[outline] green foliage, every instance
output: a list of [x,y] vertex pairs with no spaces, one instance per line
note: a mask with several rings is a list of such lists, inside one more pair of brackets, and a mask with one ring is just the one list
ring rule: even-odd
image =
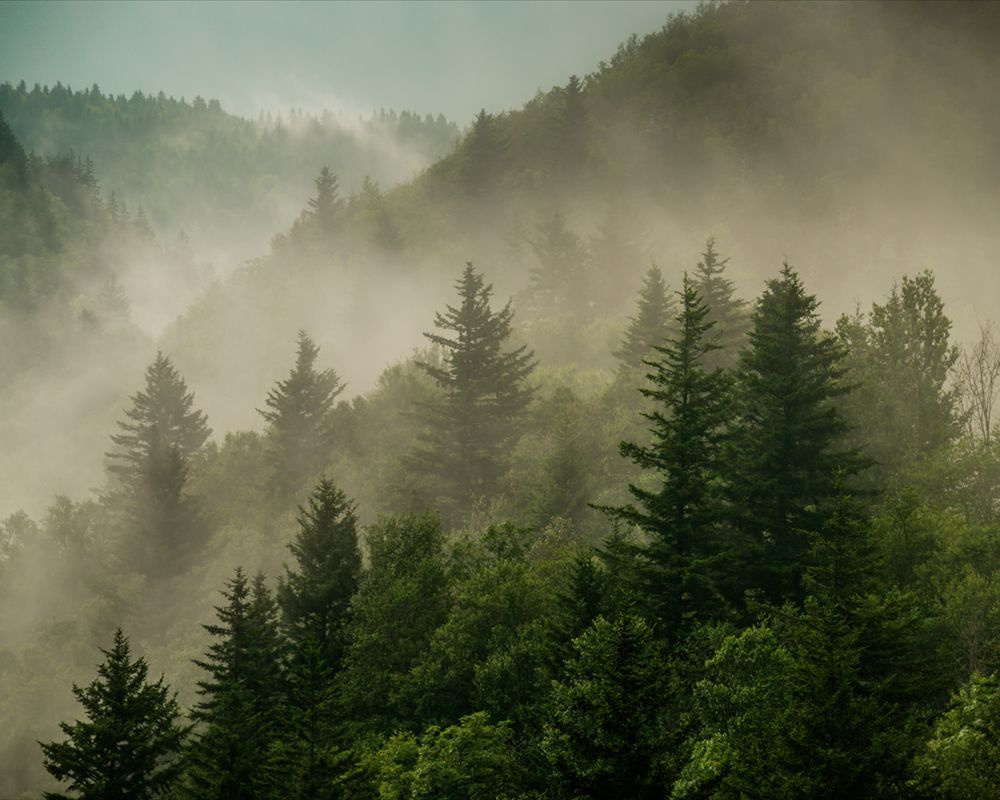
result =
[[738,376],[739,412],[731,472],[734,497],[746,543],[743,588],[758,587],[771,600],[802,599],[801,570],[808,543],[802,531],[818,530],[825,503],[837,494],[836,484],[857,471],[862,463],[843,443],[848,428],[834,401],[849,390],[844,384],[843,349],[834,338],[822,332],[815,296],[807,294],[796,272],[786,263],[778,278],[770,280],[754,311],[748,346],[742,353]]
[[735,367],[749,327],[749,315],[744,301],[735,296],[734,283],[723,275],[730,259],[719,257],[715,250],[715,238],[709,238],[701,261],[697,264],[694,281],[697,290],[708,309],[707,320],[713,323],[714,342],[718,348],[713,354],[707,354],[706,367],[721,366],[726,368]]
[[160,353],[146,371],[146,387],[131,397],[132,407],[125,412],[126,420],[117,422],[121,433],[110,435],[115,449],[107,454],[109,471],[115,480],[107,496],[108,503],[125,517],[124,557],[146,575],[176,574],[188,569],[204,543],[207,531],[194,502],[185,492],[190,460],[203,446],[211,433],[204,414],[193,407],[193,396],[168,357]]
[[287,379],[278,382],[265,399],[266,409],[258,411],[269,425],[268,434],[269,457],[273,469],[272,486],[279,497],[286,499],[301,489],[306,482],[314,478],[326,463],[333,445],[332,413],[335,399],[345,387],[333,369],[317,371],[315,364],[320,350],[304,331],[299,331],[296,362]]
[[323,478],[299,513],[299,533],[289,547],[296,560],[297,571],[287,568],[278,590],[278,596],[289,637],[298,642],[309,640],[319,647],[325,661],[332,667],[340,663],[344,647],[344,631],[351,599],[357,589],[361,566],[361,555],[358,547],[357,520],[354,505],[330,480]]
[[669,641],[675,641],[686,619],[705,613],[714,589],[707,563],[720,552],[717,527],[724,509],[719,476],[723,473],[723,435],[732,411],[729,380],[718,368],[710,372],[703,367],[704,359],[717,348],[710,337],[714,323],[707,320],[709,311],[692,283],[685,274],[675,337],[654,348],[654,360],[648,360],[650,387],[639,390],[656,403],[652,412],[644,416],[651,422],[652,443],[647,447],[623,441],[620,452],[644,469],[654,471],[662,486],[655,492],[630,483],[629,491],[639,504],[607,509],[613,518],[638,526],[649,535],[649,542],[641,546],[640,577],[644,601]]
[[434,633],[447,617],[451,604],[449,573],[444,558],[444,540],[439,519],[431,515],[388,517],[365,530],[369,567],[362,578],[351,608],[348,650],[344,664],[343,685],[344,701],[362,728],[388,732],[401,722],[413,719],[414,709],[406,702],[403,692],[407,675],[426,651]]
[[435,327],[454,336],[431,333],[423,334],[444,353],[442,366],[420,361],[421,366],[442,390],[442,397],[420,409],[425,428],[420,438],[421,447],[411,454],[411,470],[439,478],[441,501],[451,520],[456,521],[468,512],[476,499],[495,492],[506,465],[508,449],[517,432],[517,425],[532,396],[532,389],[524,384],[534,368],[532,354],[523,346],[507,350],[513,313],[509,303],[495,313],[490,306],[491,288],[469,262],[456,285],[461,304],[435,316]]
[[[58,780],[67,782],[71,796],[85,800],[142,800],[163,796],[170,792],[184,769],[181,753],[188,729],[179,724],[180,708],[162,678],[153,683],[147,682],[148,668],[145,659],[131,660],[129,641],[118,629],[111,650],[102,650],[106,660],[98,666],[98,678],[84,688],[73,685],[73,693],[84,709],[87,719],[60,725],[67,740],[41,745],[45,758],[45,768]],[[62,800],[66,795],[48,792],[44,796],[53,800]]]
[[646,273],[636,301],[636,316],[630,319],[621,346],[615,355],[619,360],[623,369],[637,371],[641,370],[645,361],[654,357],[654,348],[663,346],[671,332],[675,303],[667,292],[667,286],[659,269],[654,263]]
[[372,757],[379,800],[500,800],[517,797],[517,779],[520,772],[512,733],[507,723],[491,724],[487,714],[480,712],[463,717],[457,724],[444,728],[432,726],[418,736],[406,733],[397,733]]
[[937,722],[924,751],[915,761],[916,785],[929,795],[947,800],[974,797],[989,800],[1000,797],[1000,689],[995,678],[975,674],[955,695],[946,711]]
[[593,798],[616,797],[646,798],[663,797],[663,733],[661,715],[663,685],[662,660],[651,630],[641,618],[629,614],[610,621],[600,616],[575,642],[576,654],[567,665],[564,678],[553,685],[552,710],[541,745],[564,796]]
[[200,700],[191,713],[198,726],[197,737],[189,749],[190,767],[186,775],[186,792],[192,798],[237,797],[244,798],[268,797],[275,786],[275,763],[270,754],[272,742],[277,732],[279,702],[283,695],[279,670],[279,644],[276,607],[260,577],[250,584],[239,567],[223,592],[226,605],[216,607],[218,623],[202,626],[213,638],[204,658],[194,662],[208,675],[197,683]]
[[845,410],[878,467],[878,474],[883,483],[904,465],[954,442],[961,427],[957,389],[949,384],[950,375],[959,355],[958,350],[950,341],[951,322],[945,314],[942,301],[935,290],[933,273],[925,271],[912,278],[904,275],[901,284],[894,286],[885,304],[873,304],[870,316],[842,317],[838,322],[838,335],[848,350],[849,378],[860,386],[845,402]]

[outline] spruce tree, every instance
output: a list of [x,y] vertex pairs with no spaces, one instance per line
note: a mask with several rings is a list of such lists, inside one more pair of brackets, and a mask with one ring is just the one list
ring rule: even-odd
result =
[[309,212],[309,219],[317,232],[324,237],[328,237],[334,233],[339,225],[343,202],[339,195],[338,182],[337,178],[328,167],[324,166],[315,180],[316,196],[308,200]]
[[163,796],[172,790],[184,767],[181,754],[188,729],[181,725],[179,705],[162,678],[153,683],[147,682],[148,668],[144,658],[132,661],[128,640],[119,628],[110,650],[102,650],[106,660],[98,668],[98,678],[84,688],[73,685],[73,693],[84,708],[86,720],[59,724],[67,739],[41,745],[45,759],[45,768],[59,781],[67,782],[71,795],[49,792],[43,795],[48,800],[67,800],[70,796],[84,800],[142,800]]
[[440,399],[419,408],[425,426],[419,438],[419,446],[407,459],[414,471],[439,478],[441,498],[453,521],[466,512],[477,498],[494,495],[507,465],[510,446],[518,432],[518,424],[534,392],[525,383],[536,364],[524,345],[507,351],[513,313],[509,302],[496,313],[490,307],[491,288],[469,262],[456,285],[460,300],[459,307],[447,306],[446,312],[436,314],[435,326],[444,333],[423,334],[444,352],[442,366],[421,362],[420,366],[441,389]]
[[239,567],[223,592],[226,605],[216,607],[218,623],[202,625],[213,639],[203,660],[194,661],[208,676],[196,684],[200,700],[191,715],[199,727],[198,736],[189,750],[190,767],[186,787],[190,796],[199,800],[213,798],[261,798],[269,796],[275,784],[275,766],[272,747],[277,731],[281,684],[276,611],[261,578],[250,583]]
[[749,317],[745,301],[735,297],[734,283],[723,275],[730,259],[720,259],[715,250],[715,238],[709,238],[706,243],[706,249],[702,254],[702,260],[697,264],[695,286],[709,310],[707,319],[715,324],[714,335],[718,348],[710,358],[707,366],[731,367],[736,365],[749,325]]
[[739,528],[745,536],[743,574],[734,592],[753,587],[760,588],[771,602],[802,598],[801,578],[809,543],[806,532],[818,530],[825,512],[825,504],[839,493],[838,483],[858,471],[863,463],[843,442],[848,428],[835,401],[850,390],[844,381],[843,350],[837,340],[822,331],[815,296],[807,294],[796,272],[786,263],[778,278],[770,280],[755,309],[748,347],[742,352],[738,376],[740,414],[731,476]]
[[286,499],[302,488],[303,484],[318,474],[329,456],[333,443],[331,420],[335,399],[346,388],[333,369],[317,371],[315,364],[320,350],[304,331],[299,331],[296,362],[288,377],[280,382],[269,392],[265,401],[266,409],[258,411],[268,423],[268,456],[273,472],[272,488],[279,496]]
[[658,266],[654,263],[650,267],[645,276],[636,301],[636,315],[629,321],[621,347],[613,354],[620,360],[622,369],[626,371],[633,371],[642,369],[646,360],[654,357],[653,348],[664,345],[670,333],[675,304],[673,299],[668,293],[666,283]]
[[702,363],[717,348],[710,337],[715,323],[707,320],[708,310],[690,279],[685,274],[675,338],[654,348],[655,360],[648,360],[650,388],[641,389],[642,394],[655,402],[654,410],[644,415],[651,423],[652,442],[646,446],[623,441],[620,452],[643,469],[655,471],[661,484],[656,492],[631,484],[628,489],[639,505],[606,509],[615,518],[637,526],[649,534],[648,543],[641,546],[640,574],[645,596],[668,641],[676,640],[685,618],[705,611],[704,605],[711,592],[707,562],[715,554],[722,507],[720,484],[723,436],[732,411],[728,378],[717,368],[709,372]]
[[185,494],[188,467],[192,456],[204,445],[210,433],[204,413],[193,408],[193,395],[168,358],[160,352],[147,370],[145,389],[132,396],[132,408],[126,411],[126,420],[117,423],[121,432],[110,436],[116,449],[107,454],[109,471],[117,481],[105,497],[109,505],[123,515],[126,528],[123,555],[127,561],[144,573],[161,575],[179,572],[189,566],[207,535],[206,527],[192,499]]
[[356,507],[331,480],[323,478],[299,513],[299,531],[289,548],[295,557],[297,567],[295,571],[286,567],[285,576],[279,585],[278,596],[284,623],[291,641],[296,644],[311,641],[318,646],[325,662],[336,669],[343,655],[344,631],[351,599],[357,589],[361,568],[361,556],[358,544]]

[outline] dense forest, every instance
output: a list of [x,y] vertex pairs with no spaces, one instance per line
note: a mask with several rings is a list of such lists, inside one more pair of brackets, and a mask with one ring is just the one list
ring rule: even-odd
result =
[[[609,60],[509,112],[480,112],[462,134],[441,118],[380,114],[349,128],[331,119],[239,120],[211,102],[0,85],[0,482],[0,797],[156,798],[1000,798],[1000,344],[995,224],[1000,113],[989,97],[1000,76],[1000,7],[991,3],[709,3],[621,46]],[[236,249],[213,276],[193,237],[225,250],[244,225],[268,233],[255,259]]]

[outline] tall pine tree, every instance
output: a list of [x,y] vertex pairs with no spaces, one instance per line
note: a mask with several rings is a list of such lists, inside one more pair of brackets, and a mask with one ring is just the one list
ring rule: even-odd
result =
[[208,675],[196,685],[200,698],[191,715],[199,727],[198,736],[189,751],[190,767],[187,774],[187,789],[189,796],[203,800],[220,798],[253,800],[272,796],[277,772],[272,747],[278,731],[278,712],[282,694],[279,642],[275,607],[261,577],[250,583],[239,567],[223,592],[225,605],[216,607],[218,623],[203,626],[213,639],[203,660],[195,661]]
[[320,350],[313,341],[303,330],[298,333],[297,355],[295,365],[286,379],[278,382],[268,394],[265,402],[266,408],[258,411],[268,423],[268,456],[273,472],[272,487],[279,496],[286,499],[292,496],[320,472],[331,452],[334,436],[331,420],[335,399],[346,388],[333,369],[317,370],[315,365]]
[[640,391],[656,405],[646,417],[651,423],[652,442],[645,446],[623,441],[620,452],[644,469],[655,471],[661,484],[656,492],[631,484],[628,489],[639,505],[607,509],[613,517],[635,525],[649,533],[648,543],[641,546],[640,574],[646,597],[667,641],[675,641],[686,618],[704,611],[711,590],[708,563],[718,548],[718,526],[722,509],[720,482],[723,436],[732,411],[729,381],[719,368],[707,372],[702,363],[717,348],[710,336],[715,323],[706,320],[709,312],[690,279],[685,274],[675,338],[654,349],[654,360],[648,360],[650,387]]
[[748,347],[742,352],[738,375],[740,412],[731,479],[738,516],[737,527],[744,533],[743,569],[736,592],[753,587],[761,589],[772,602],[803,598],[801,578],[808,546],[807,532],[819,530],[827,502],[838,494],[837,484],[862,466],[857,454],[843,444],[848,429],[835,400],[849,391],[844,381],[843,349],[836,339],[821,330],[816,297],[807,294],[796,272],[786,262],[778,278],[770,280],[755,309]]
[[744,301],[735,296],[735,288],[731,280],[723,276],[730,259],[719,257],[715,250],[715,238],[708,238],[706,248],[696,269],[695,285],[709,310],[707,319],[715,324],[714,335],[718,348],[706,365],[729,367],[735,366],[744,342],[750,319]]
[[[181,710],[162,677],[154,683],[147,682],[148,668],[144,658],[132,661],[128,640],[119,628],[110,650],[101,650],[106,659],[98,668],[98,678],[84,688],[73,685],[73,692],[84,709],[87,719],[59,725],[67,737],[65,741],[42,744],[46,769],[58,780],[68,782],[69,791],[80,800],[145,800],[166,795],[172,790],[184,767],[181,754],[188,729],[179,724]],[[68,800],[69,796],[46,791],[46,800]]]
[[160,575],[180,572],[190,565],[207,535],[206,525],[185,489],[190,458],[204,445],[210,434],[205,415],[193,407],[193,394],[188,391],[185,382],[165,355],[160,352],[147,370],[145,389],[132,396],[132,408],[126,411],[126,420],[117,423],[121,432],[110,437],[116,448],[107,454],[109,471],[116,480],[106,496],[107,503],[122,516],[125,528],[122,555],[130,565],[149,575]]
[[535,366],[532,353],[523,346],[507,350],[513,312],[509,302],[496,313],[490,307],[491,288],[469,262],[456,285],[461,304],[436,315],[435,326],[444,333],[423,334],[444,352],[442,366],[420,363],[441,390],[438,400],[419,408],[424,424],[418,448],[409,455],[409,462],[414,471],[435,476],[439,481],[439,493],[452,522],[458,520],[478,498],[493,495],[506,468],[510,446],[518,432],[518,424],[534,392],[525,383]]
[[664,346],[670,333],[675,304],[673,299],[668,293],[668,288],[661,271],[656,264],[652,264],[646,273],[636,301],[636,315],[630,319],[620,348],[614,354],[625,371],[630,372],[643,369],[645,360],[654,357],[653,348]]

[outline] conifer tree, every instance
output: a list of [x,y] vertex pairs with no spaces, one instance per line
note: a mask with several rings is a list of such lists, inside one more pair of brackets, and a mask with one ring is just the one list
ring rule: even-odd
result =
[[295,557],[297,566],[295,571],[286,567],[285,576],[279,585],[278,596],[285,626],[293,644],[310,640],[318,646],[325,662],[335,669],[339,664],[343,653],[344,631],[351,599],[357,589],[361,568],[361,554],[358,546],[357,521],[354,504],[329,479],[323,478],[299,513],[299,531],[289,548]]
[[190,459],[204,444],[210,434],[205,415],[193,407],[193,395],[168,358],[159,352],[147,371],[145,389],[132,396],[132,408],[126,411],[126,420],[117,423],[121,432],[110,437],[117,448],[108,454],[108,470],[118,481],[105,498],[112,507],[123,513],[126,522],[125,557],[141,571],[150,574],[167,574],[180,571],[189,565],[208,533],[193,501],[184,492]]
[[566,218],[561,212],[555,212],[551,217],[537,224],[530,244],[536,264],[530,271],[531,279],[529,290],[532,309],[537,312],[552,313],[581,313],[586,311],[591,296],[586,254],[583,244],[579,237],[567,227]]
[[639,505],[607,509],[613,517],[635,525],[649,533],[649,543],[641,547],[640,573],[645,595],[668,641],[675,640],[686,616],[705,610],[697,607],[710,593],[706,561],[714,554],[721,511],[720,481],[723,435],[731,413],[729,381],[719,368],[709,372],[703,366],[706,356],[717,349],[710,336],[715,323],[707,320],[708,310],[690,279],[685,274],[675,337],[654,350],[656,360],[648,360],[650,387],[641,389],[642,394],[655,402],[654,410],[644,416],[651,422],[652,443],[646,446],[623,441],[620,452],[644,469],[655,471],[662,483],[656,492],[631,484],[628,489]]
[[338,182],[337,178],[328,167],[324,166],[315,180],[316,196],[308,200],[309,211],[307,213],[312,224],[321,236],[328,237],[335,232],[339,224],[343,203],[339,195]]
[[716,325],[713,331],[718,348],[705,365],[710,367],[715,366],[731,367],[736,365],[749,325],[749,315],[744,301],[736,297],[734,283],[723,275],[729,259],[720,259],[715,250],[715,238],[708,238],[706,248],[696,269],[695,286],[709,310],[707,319]]
[[335,398],[346,388],[333,369],[317,371],[315,364],[320,350],[304,331],[298,333],[297,357],[295,365],[286,379],[277,383],[265,400],[266,409],[258,411],[268,423],[268,455],[273,471],[273,488],[280,497],[288,498],[319,473],[330,454],[333,443],[331,419]]
[[[86,713],[86,720],[59,724],[67,740],[41,745],[45,758],[45,767],[57,780],[67,782],[71,796],[83,800],[145,800],[166,795],[172,790],[184,767],[181,754],[188,729],[179,724],[181,710],[162,677],[154,683],[147,682],[148,668],[144,658],[132,661],[128,640],[119,628],[115,634],[111,650],[101,650],[106,659],[98,668],[98,678],[84,688],[73,685],[73,692]],[[67,800],[68,795],[47,791],[43,796],[49,800]]]
[[271,745],[277,731],[277,712],[281,694],[276,609],[260,577],[251,584],[238,567],[223,593],[226,605],[216,607],[218,623],[202,625],[213,639],[203,660],[194,661],[208,676],[196,684],[200,699],[191,716],[199,726],[198,736],[189,753],[191,765],[187,777],[187,793],[194,798],[267,798],[275,783],[275,765]]
[[673,298],[668,295],[667,286],[660,269],[653,263],[646,274],[636,302],[637,310],[635,316],[629,321],[621,347],[614,354],[619,360],[624,370],[642,370],[645,361],[654,357],[653,348],[665,345],[671,330],[671,325],[675,304]]
[[509,447],[517,433],[517,425],[533,394],[533,389],[524,384],[534,368],[533,354],[523,345],[512,350],[505,349],[510,336],[513,313],[509,302],[496,313],[490,307],[491,288],[469,262],[456,285],[460,300],[459,307],[447,306],[446,312],[436,314],[435,326],[444,333],[424,333],[426,337],[444,352],[442,367],[423,362],[419,365],[441,389],[440,399],[420,409],[425,426],[420,436],[420,446],[409,457],[410,466],[416,470],[437,477],[441,482],[441,493],[448,513],[462,515],[478,497],[493,495],[506,467]]
[[461,144],[460,180],[463,188],[467,194],[476,197],[485,196],[495,189],[501,170],[502,162],[509,143],[503,134],[498,117],[481,110],[474,119],[472,126]]
[[755,585],[773,602],[802,598],[801,576],[809,543],[805,532],[819,530],[826,502],[838,494],[838,484],[863,466],[856,453],[842,443],[848,428],[836,405],[836,399],[850,390],[844,383],[843,350],[837,340],[822,331],[815,297],[806,293],[797,273],[786,263],[778,278],[770,280],[754,312],[748,347],[742,353],[739,370],[740,413],[731,479],[738,508],[738,524],[746,537],[744,585],[736,593]]
[[540,747],[552,766],[555,779],[566,791],[560,796],[603,798],[662,798],[665,794],[661,760],[665,743],[660,718],[664,688],[663,662],[650,628],[641,617],[626,614],[611,622],[600,616],[574,643],[576,654],[567,664],[565,677],[554,684],[550,718]]

